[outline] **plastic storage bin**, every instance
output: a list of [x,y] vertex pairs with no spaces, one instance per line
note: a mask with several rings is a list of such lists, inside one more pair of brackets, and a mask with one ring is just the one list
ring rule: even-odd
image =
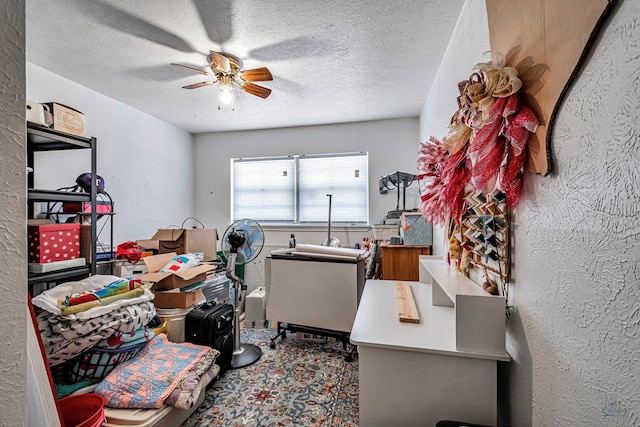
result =
[[264,328],[266,321],[266,302],[265,300],[266,292],[264,287],[258,287],[251,292],[246,298],[245,305],[245,311],[244,328]]
[[186,308],[172,308],[168,309],[156,308],[157,315],[164,321],[167,323],[167,338],[172,342],[177,343],[181,343],[185,341],[185,317],[193,308],[193,306]]
[[59,402],[61,413],[65,427],[97,427],[102,426],[105,419],[104,404],[104,399],[96,394],[91,393],[71,396],[60,399]]

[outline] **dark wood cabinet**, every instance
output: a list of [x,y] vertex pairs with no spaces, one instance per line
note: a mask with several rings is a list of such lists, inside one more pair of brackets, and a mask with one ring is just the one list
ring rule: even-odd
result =
[[419,264],[418,260],[420,255],[431,255],[431,246],[395,245],[381,244],[382,270],[382,278],[385,280],[395,280],[418,281],[419,275]]

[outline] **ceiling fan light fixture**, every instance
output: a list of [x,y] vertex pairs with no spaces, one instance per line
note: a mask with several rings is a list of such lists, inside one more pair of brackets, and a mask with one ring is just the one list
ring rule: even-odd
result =
[[267,67],[262,67],[245,70],[243,69],[242,62],[237,56],[224,52],[218,52],[211,50],[207,60],[212,72],[205,71],[189,66],[176,63],[171,63],[171,65],[190,71],[207,76],[211,76],[212,80],[186,85],[182,87],[185,89],[194,89],[219,83],[218,100],[218,110],[229,107],[233,112],[235,109],[235,85],[244,92],[265,99],[270,95],[271,89],[258,85],[252,82],[273,81],[273,76]]
[[220,76],[219,95],[219,102],[218,109],[221,109],[221,106],[230,106],[232,111],[234,111],[234,92],[235,92],[232,81],[232,77],[227,75]]

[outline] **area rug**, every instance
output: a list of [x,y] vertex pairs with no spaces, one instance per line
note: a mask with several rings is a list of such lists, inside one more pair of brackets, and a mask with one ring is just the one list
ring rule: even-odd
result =
[[276,349],[269,348],[270,338],[277,333],[272,330],[241,329],[241,342],[259,345],[263,353],[257,362],[246,367],[228,371],[208,389],[204,402],[185,423],[182,427],[211,426],[258,426],[262,427],[283,426],[336,426],[358,427],[358,362],[356,356],[353,362],[346,362],[341,342],[321,343],[297,339],[295,334],[287,334],[286,339],[276,339]]

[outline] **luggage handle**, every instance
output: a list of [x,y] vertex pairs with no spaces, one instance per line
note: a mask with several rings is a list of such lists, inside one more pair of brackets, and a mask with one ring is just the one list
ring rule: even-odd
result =
[[195,308],[196,309],[208,309],[212,308],[218,304],[217,301],[213,300],[211,301],[206,301],[197,305]]

